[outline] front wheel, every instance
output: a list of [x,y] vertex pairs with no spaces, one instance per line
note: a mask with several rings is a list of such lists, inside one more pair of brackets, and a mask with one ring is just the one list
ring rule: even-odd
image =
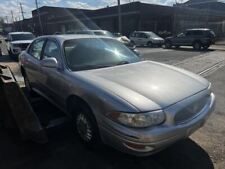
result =
[[82,142],[90,148],[99,148],[100,144],[101,146],[101,141],[98,129],[97,123],[94,116],[93,115],[87,108],[80,108],[78,112],[76,114],[74,118],[75,134],[79,137]]
[[153,47],[153,43],[152,42],[148,42],[147,45],[149,47]]
[[201,48],[202,46],[200,42],[194,42],[193,46],[194,50],[201,50]]
[[135,46],[136,45],[134,41],[132,40],[131,39],[131,44]]

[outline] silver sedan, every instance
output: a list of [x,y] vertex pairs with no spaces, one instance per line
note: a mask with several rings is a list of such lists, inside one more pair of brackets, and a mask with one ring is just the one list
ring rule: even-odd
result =
[[75,132],[80,139],[89,146],[94,147],[98,147],[103,144],[107,144],[119,150],[130,154],[144,156],[157,152],[181,139],[185,138],[189,136],[203,125],[213,110],[215,102],[215,97],[211,90],[211,85],[207,80],[197,75],[175,67],[155,62],[147,61],[141,61],[140,57],[138,56],[121,43],[111,38],[97,36],[83,35],[56,35],[52,36],[45,36],[35,39],[31,45],[20,56],[20,62],[21,70],[25,80],[25,85],[30,92],[36,92],[50,101],[66,113],[73,121]]

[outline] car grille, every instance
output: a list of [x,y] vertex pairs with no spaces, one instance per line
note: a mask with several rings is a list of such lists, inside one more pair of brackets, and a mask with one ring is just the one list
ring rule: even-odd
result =
[[180,124],[185,122],[197,116],[203,109],[206,105],[208,101],[210,98],[210,96],[208,95],[191,104],[179,111],[175,116],[174,120],[175,124]]
[[27,46],[30,44],[28,43],[24,44],[20,44],[19,46],[21,49],[22,50],[26,50]]

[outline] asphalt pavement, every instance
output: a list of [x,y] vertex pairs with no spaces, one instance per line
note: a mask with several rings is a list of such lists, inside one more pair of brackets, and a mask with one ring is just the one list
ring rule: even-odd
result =
[[[222,63],[225,59],[225,51],[212,48],[207,51],[194,51],[190,48],[171,49],[153,48],[139,48],[144,59],[151,60],[174,65],[187,69],[196,73],[200,73],[206,70],[210,70],[203,75],[212,82],[213,89],[217,98],[217,104],[216,109],[204,127],[195,133],[188,139],[182,140],[174,145],[159,153],[148,157],[136,157],[124,154],[109,147],[105,147],[97,151],[89,150],[87,147],[80,143],[73,133],[73,124],[69,121],[60,125],[48,129],[49,139],[49,143],[44,145],[38,145],[31,142],[23,142],[14,131],[8,131],[0,127],[0,169],[72,169],[76,168],[81,169],[90,169],[94,168],[101,169],[122,169],[126,168],[133,169],[218,169],[224,169],[225,163],[225,110],[225,68]],[[61,112],[44,99],[37,96],[32,102],[34,108],[41,120],[43,125],[47,125],[51,122],[52,117],[57,118],[63,116]],[[0,58],[0,64],[9,65],[17,76],[18,80],[22,82],[21,73],[20,75],[18,64],[12,60],[9,56],[4,56]],[[214,66],[220,63],[220,66]]]

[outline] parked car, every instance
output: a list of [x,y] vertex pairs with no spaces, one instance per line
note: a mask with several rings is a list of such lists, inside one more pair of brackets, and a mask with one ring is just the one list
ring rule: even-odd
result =
[[101,36],[97,37],[88,35],[55,35],[40,37],[34,40],[27,50],[21,53],[20,58],[21,71],[28,91],[34,91],[43,96],[62,110],[72,119],[75,132],[82,141],[89,146],[98,147],[102,145],[102,143],[107,144],[121,151],[135,155],[145,156],[157,152],[181,139],[186,138],[203,125],[213,110],[215,102],[215,97],[211,90],[211,84],[205,79],[199,76],[179,68],[151,61],[141,61],[138,56],[124,45],[112,38]]
[[132,43],[131,44],[130,38],[129,40],[126,36],[122,36],[121,33],[119,37],[118,34],[116,36],[110,32],[105,30],[80,30],[82,31],[77,31],[76,34],[83,34],[96,35],[109,37],[114,38],[119,41],[126,45],[129,49],[133,50],[137,53],[140,53],[136,50],[136,46]]
[[169,37],[165,39],[165,46],[166,48],[170,48],[174,46],[176,47],[183,46],[194,46],[192,47],[196,50],[201,50],[201,48],[208,49],[215,41],[215,34],[212,30],[203,28],[205,29],[188,29],[183,33],[181,33],[175,36]]
[[21,54],[19,53],[27,48],[27,47],[32,41],[35,37],[31,32],[13,32],[9,33],[6,39],[7,44],[7,48],[9,55],[16,55]]
[[164,39],[160,37],[153,32],[141,31],[136,31],[132,33],[131,33],[130,37],[129,37],[132,43],[139,46],[143,46],[145,45],[151,47],[155,45],[160,46],[162,46],[164,43]]

